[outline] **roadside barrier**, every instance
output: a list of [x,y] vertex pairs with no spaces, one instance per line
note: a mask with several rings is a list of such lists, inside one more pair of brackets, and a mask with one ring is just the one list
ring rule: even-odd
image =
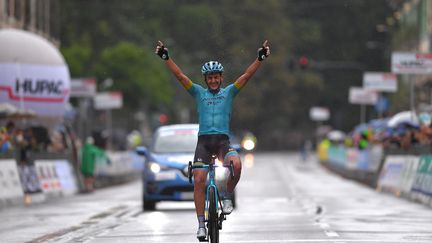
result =
[[413,192],[412,197],[414,200],[418,200],[424,203],[428,204],[432,206],[432,154],[427,154],[429,155],[424,155],[420,157],[419,163],[412,187]]
[[95,164],[96,168],[95,169],[97,178],[98,177],[104,176],[108,176],[121,175],[130,172],[131,159],[130,158],[126,152],[116,152],[106,151],[108,158],[109,156],[109,161],[104,159],[100,159],[96,160]]
[[420,157],[418,156],[411,155],[407,155],[405,161],[402,173],[402,178],[400,186],[401,190],[402,193],[407,194],[411,193],[419,164]]
[[18,169],[16,164],[15,159],[0,159],[0,206],[6,206],[11,204],[22,203],[23,201],[24,195],[21,183],[19,176]]
[[410,151],[390,150],[384,150],[382,146],[378,145],[373,145],[366,149],[362,150],[354,148],[347,148],[342,144],[336,145],[332,144],[326,148],[326,155],[322,146],[319,151],[320,158],[327,158],[327,160],[320,160],[321,164],[333,171],[348,178],[357,180],[377,189],[378,191],[389,192],[397,196],[402,196],[432,206],[432,155],[429,148],[415,148]]
[[141,172],[143,167],[143,158],[132,151],[107,151],[107,156],[109,157],[109,161],[103,159],[95,161],[96,187],[103,187],[109,185],[121,183],[135,179],[141,176]]
[[362,150],[351,148],[347,148],[342,144],[332,144],[326,147],[328,148],[323,147],[319,148],[320,158],[327,158],[327,160],[320,160],[323,165],[341,175],[348,178],[357,180],[370,186],[375,188],[378,177],[378,173],[383,155],[383,149],[381,145],[375,144],[366,149]]
[[419,157],[410,155],[390,155],[385,158],[385,161],[378,180],[377,190],[382,191],[386,191],[391,192],[400,197],[403,193],[409,193],[413,184],[415,175],[418,165]]
[[45,201],[45,196],[42,192],[42,190],[37,174],[35,166],[33,165],[21,164],[23,165],[18,165],[18,169],[21,183],[22,183],[22,189],[24,193],[24,202],[25,204],[29,204],[41,202]]
[[[79,170],[73,166],[71,154],[49,153],[32,153],[32,157],[25,163],[17,164],[15,156],[5,157],[0,157],[0,207],[21,204],[31,204],[44,202],[48,199],[53,198],[73,195],[79,192],[78,180],[80,177]],[[96,161],[96,187],[108,186],[133,180],[139,178],[144,164],[143,157],[138,155],[132,151],[117,152],[108,151],[107,154],[110,158],[109,163],[106,161]]]
[[371,145],[369,149],[360,150],[353,148],[347,148],[343,145],[333,145],[329,146],[327,151],[328,155],[324,157],[328,158],[326,162],[338,167],[348,170],[358,171],[373,172],[378,171],[383,155],[383,150],[382,146],[377,144],[378,145]]
[[60,181],[57,174],[55,166],[55,161],[45,160],[37,160],[34,162],[36,169],[37,175],[42,189],[44,194],[55,197],[61,195],[61,186]]
[[359,155],[358,150],[350,148],[349,147],[346,151],[347,156],[347,160],[345,164],[345,168],[348,170],[355,170],[357,167],[357,163]]
[[55,162],[55,166],[56,172],[60,182],[62,195],[70,195],[74,194],[78,191],[77,180],[72,167],[70,163],[66,160],[58,160]]
[[41,187],[43,191],[47,196],[54,197],[69,195],[73,194],[77,192],[77,186],[75,176],[72,168],[67,160],[58,160],[37,160],[34,162],[36,167],[37,173]]
[[407,155],[398,155],[396,156],[392,155],[387,157],[380,176],[378,190],[389,191],[398,196],[403,196],[423,203],[432,206],[432,155],[427,154],[419,156]]

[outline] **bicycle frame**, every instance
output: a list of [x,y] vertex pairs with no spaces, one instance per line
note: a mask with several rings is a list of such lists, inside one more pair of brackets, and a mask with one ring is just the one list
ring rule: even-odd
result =
[[216,212],[219,212],[219,207],[221,203],[220,199],[219,198],[219,191],[215,182],[215,171],[216,173],[215,167],[217,167],[217,165],[213,164],[208,164],[210,165],[206,165],[209,175],[209,180],[208,184],[206,188],[206,195],[205,216],[207,221],[208,219],[208,214],[210,202],[209,204],[210,197],[209,194],[210,188],[214,188],[216,200]]
[[[216,184],[215,179],[215,175],[216,171],[215,168],[219,166],[214,163],[196,165],[192,165],[192,162],[188,162],[190,163],[189,168],[190,172],[194,169],[206,169],[208,172],[208,176],[209,178],[208,183],[206,187],[205,210],[205,215],[206,221],[208,220],[209,200],[209,192],[211,187],[213,187],[215,192],[216,199],[217,205],[216,203],[216,208],[217,212],[219,211],[219,207],[221,203],[219,195],[219,191]],[[190,178],[190,182],[192,182],[191,177]]]

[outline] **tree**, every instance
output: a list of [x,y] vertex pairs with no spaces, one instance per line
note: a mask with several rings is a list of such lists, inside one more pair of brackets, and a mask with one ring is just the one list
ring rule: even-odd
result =
[[110,78],[114,80],[114,84],[111,89],[124,92],[124,102],[126,106],[133,109],[137,109],[145,107],[148,109],[155,108],[161,105],[165,106],[169,105],[172,101],[173,90],[169,81],[168,75],[163,64],[158,59],[154,58],[154,53],[128,42],[121,42],[113,47],[105,49],[101,54],[100,61],[95,69],[96,77],[100,80],[104,80]]

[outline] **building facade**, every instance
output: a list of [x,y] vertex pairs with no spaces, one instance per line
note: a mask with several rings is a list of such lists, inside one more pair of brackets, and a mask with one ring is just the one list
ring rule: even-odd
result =
[[0,28],[14,28],[26,30],[35,33],[44,37],[58,47],[59,45],[59,32],[60,28],[59,11],[59,0],[0,0]]

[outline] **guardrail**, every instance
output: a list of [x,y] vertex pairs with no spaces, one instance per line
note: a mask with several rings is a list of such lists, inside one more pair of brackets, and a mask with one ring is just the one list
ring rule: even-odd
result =
[[360,150],[353,148],[347,148],[343,145],[333,145],[325,146],[321,145],[318,149],[321,164],[333,171],[347,178],[353,179],[364,183],[380,191],[392,193],[397,196],[402,196],[432,206],[432,151],[428,148],[417,147],[409,151],[404,151],[396,149],[384,149],[380,144],[375,144],[364,150]]

